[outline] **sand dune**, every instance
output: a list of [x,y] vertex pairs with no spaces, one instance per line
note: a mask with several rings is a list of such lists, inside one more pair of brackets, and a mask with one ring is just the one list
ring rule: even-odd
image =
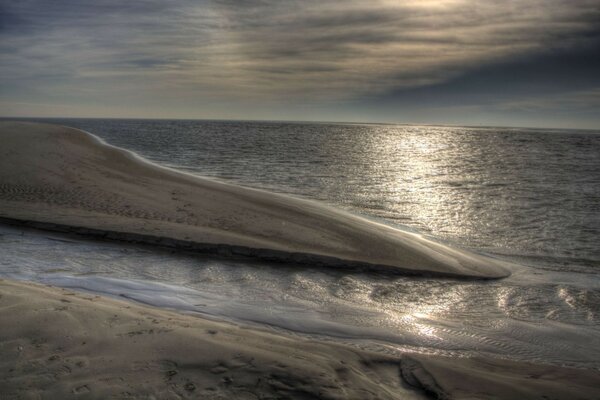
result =
[[396,357],[365,351],[357,348],[213,321],[93,295],[28,283],[0,280],[0,391],[3,399],[45,398],[50,399],[82,398],[89,399],[125,398],[130,399],[178,399],[187,398],[220,399],[292,398],[303,399],[479,399],[521,399],[595,399],[600,381],[600,372],[479,358],[451,358],[413,354]]
[[509,275],[506,265],[497,260],[438,244],[415,234],[405,232],[314,202],[204,179],[154,165],[129,152],[106,144],[92,135],[79,130],[60,126],[20,122],[0,122],[0,217],[13,221],[35,221],[39,228],[69,230],[100,236],[226,253],[234,253],[284,261],[307,262],[326,265],[383,266],[389,271],[424,274],[438,274],[480,278],[497,278]]

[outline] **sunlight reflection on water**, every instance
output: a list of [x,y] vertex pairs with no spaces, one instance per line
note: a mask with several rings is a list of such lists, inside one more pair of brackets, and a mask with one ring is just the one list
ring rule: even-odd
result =
[[202,175],[323,201],[429,234],[436,238],[479,250],[522,258],[554,268],[580,266],[584,268],[600,266],[600,248],[597,244],[600,224],[600,135],[576,131],[551,131],[508,128],[483,128],[393,125],[358,125],[261,122],[112,120],[85,120],[52,121],[86,129],[115,145],[135,151],[151,160]]
[[136,300],[144,303],[291,330],[299,334],[317,335],[328,340],[349,340],[353,345],[366,346],[378,351],[415,351],[439,354],[493,354],[502,357],[600,368],[600,328],[599,323],[600,297],[597,276],[586,274],[546,273],[541,276],[525,268],[506,280],[479,282],[349,273],[342,270],[276,265],[211,257],[115,243],[86,241],[73,237],[2,227],[0,231],[0,276],[32,280]]
[[74,240],[58,242],[50,235],[31,232],[21,236],[10,229],[0,232],[2,276],[26,278],[115,295],[124,295],[147,303],[273,326],[292,331],[353,340],[361,338],[388,348],[441,353],[490,353],[504,357],[600,368],[600,279],[596,272],[600,264],[600,249],[597,243],[600,224],[600,136],[571,132],[545,132],[526,130],[443,127],[301,124],[195,121],[118,121],[70,120],[63,123],[88,130],[119,146],[134,150],[152,160],[198,174],[325,201],[407,229],[415,229],[451,243],[506,256],[529,265],[504,281],[478,282],[352,274],[341,271],[277,266],[172,253],[146,248]]

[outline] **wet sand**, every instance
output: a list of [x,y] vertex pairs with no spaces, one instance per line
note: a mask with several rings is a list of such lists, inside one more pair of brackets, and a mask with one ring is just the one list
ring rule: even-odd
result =
[[0,282],[0,313],[2,324],[0,332],[0,390],[3,398],[34,398],[38,395],[48,399],[69,398],[83,393],[82,398],[153,398],[160,399],[199,398],[215,399],[236,398],[329,398],[380,399],[422,398],[405,388],[399,374],[399,360],[357,351],[346,347],[289,337],[221,322],[213,321],[67,290],[5,280]]
[[487,359],[458,359],[412,354],[396,357],[366,351],[344,345],[216,321],[89,294],[30,283],[0,280],[0,391],[5,399],[54,398],[105,399],[109,398],[146,399],[178,399],[183,398],[228,399],[286,398],[318,399],[595,399],[600,378],[599,372]]

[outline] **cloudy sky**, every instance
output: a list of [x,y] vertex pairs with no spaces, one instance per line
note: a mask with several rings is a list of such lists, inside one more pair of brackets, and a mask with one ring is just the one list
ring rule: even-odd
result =
[[317,0],[145,0],[125,2],[121,0],[0,0],[0,116],[133,117],[342,121],[600,128],[600,0]]

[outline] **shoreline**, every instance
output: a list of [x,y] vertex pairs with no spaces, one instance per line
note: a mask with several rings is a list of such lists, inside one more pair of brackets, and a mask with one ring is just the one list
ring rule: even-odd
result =
[[198,398],[260,398],[265,397],[355,399],[506,399],[594,399],[600,378],[600,371],[534,364],[487,358],[454,358],[409,353],[397,357],[366,351],[340,344],[299,337],[237,324],[145,306],[137,303],[33,283],[0,279],[0,317],[4,323],[0,326],[0,390],[9,400],[41,395],[51,398],[107,398],[111,396],[126,398]]
[[[600,381],[600,371],[476,356],[467,358],[412,353],[382,354],[329,340],[334,337],[310,338],[262,325],[246,324],[145,305],[138,302],[28,282],[0,279],[0,391],[10,399],[39,397],[60,398],[222,398],[435,399],[595,399]],[[452,247],[311,201],[201,178],[151,163],[131,152],[107,144],[93,135],[67,127],[22,123],[0,123],[0,136],[7,144],[0,149],[0,223],[98,239],[134,243],[192,252],[322,267],[344,268],[390,274],[469,279],[493,279],[508,276],[511,264]]]
[[289,263],[314,267],[330,267],[359,272],[373,272],[384,275],[395,276],[410,276],[430,278],[447,278],[461,280],[488,280],[497,279],[493,277],[473,277],[450,273],[427,271],[418,271],[396,267],[392,269],[388,266],[357,261],[353,261],[307,253],[298,253],[259,248],[222,244],[205,243],[134,233],[97,229],[80,226],[65,225],[31,220],[24,220],[0,216],[0,223],[8,226],[28,228],[44,231],[76,235],[93,240],[106,240],[159,247],[165,249],[170,249],[226,257],[236,257],[281,264]]
[[[0,283],[0,313],[3,323],[0,329],[0,391],[9,398],[26,398],[37,393],[49,398],[68,398],[81,394],[85,398],[181,398],[259,398],[266,397],[305,398],[351,398],[424,399],[413,389],[404,388],[398,372],[399,360],[353,349],[345,346],[289,336],[223,321],[218,321],[71,290],[2,279]],[[373,374],[369,366],[363,363],[368,360],[378,370],[387,372],[379,377]]]
[[403,231],[336,209],[311,201],[205,179],[153,164],[131,152],[107,144],[93,135],[71,128],[42,124],[18,122],[1,122],[0,133],[5,144],[0,151],[0,217],[10,220],[32,221],[48,228],[76,230],[94,235],[164,244],[181,248],[196,247],[203,250],[235,253],[284,261],[316,263],[320,265],[360,267],[370,266],[401,274],[462,277],[477,279],[501,278],[510,275],[511,264],[497,259],[447,246],[413,233]]

